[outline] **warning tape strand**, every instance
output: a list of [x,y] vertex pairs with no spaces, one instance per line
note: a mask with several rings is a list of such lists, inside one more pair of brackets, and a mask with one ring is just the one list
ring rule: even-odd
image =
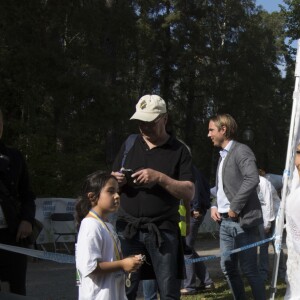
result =
[[[0,249],[18,253],[41,259],[53,261],[58,263],[62,263],[75,264],[75,256],[60,253],[56,253],[26,248],[8,245],[0,243]],[[216,259],[222,256],[227,256],[255,247],[259,246],[263,244],[271,241],[275,239],[275,235],[269,238],[247,245],[241,247],[236,249],[219,254],[206,256],[192,259],[185,259],[185,263],[189,264]]]

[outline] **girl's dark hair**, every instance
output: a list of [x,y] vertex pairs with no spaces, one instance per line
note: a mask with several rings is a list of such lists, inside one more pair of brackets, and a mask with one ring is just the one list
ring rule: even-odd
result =
[[[109,179],[117,179],[113,175],[106,173],[102,171],[97,171],[88,175],[85,180],[82,186],[80,195],[79,196],[75,207],[76,213],[75,217],[77,222],[78,229],[79,229],[81,221],[85,218],[89,211],[92,207],[92,202],[98,199],[102,189],[105,186]],[[94,195],[92,199],[88,198],[88,193],[92,192]]]

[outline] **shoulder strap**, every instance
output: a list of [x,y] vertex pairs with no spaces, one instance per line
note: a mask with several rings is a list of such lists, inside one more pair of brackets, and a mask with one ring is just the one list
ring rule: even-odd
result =
[[138,135],[139,134],[132,134],[126,139],[125,143],[125,147],[122,160],[121,167],[121,168],[123,167],[128,153],[133,146],[136,139]]

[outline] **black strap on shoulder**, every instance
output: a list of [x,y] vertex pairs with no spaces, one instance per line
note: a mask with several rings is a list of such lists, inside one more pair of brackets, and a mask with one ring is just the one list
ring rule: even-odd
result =
[[133,146],[136,139],[138,135],[139,134],[132,134],[126,139],[125,143],[125,147],[122,160],[121,167],[122,168],[123,168],[127,155],[130,150]]

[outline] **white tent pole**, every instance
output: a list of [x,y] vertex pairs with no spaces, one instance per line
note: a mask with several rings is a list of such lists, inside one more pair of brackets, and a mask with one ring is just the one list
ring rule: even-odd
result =
[[299,110],[300,106],[300,89],[299,85],[300,67],[300,40],[298,40],[298,44],[296,60],[295,75],[295,84],[293,96],[293,102],[290,125],[288,145],[286,159],[285,169],[283,179],[282,199],[278,215],[276,219],[275,236],[275,251],[273,268],[272,281],[270,287],[270,300],[274,300],[275,298],[277,279],[280,255],[282,243],[282,237],[284,226],[285,211],[286,203],[286,199],[288,195],[289,191],[288,189],[294,167],[294,157],[295,145],[299,131],[299,122],[300,114]]

